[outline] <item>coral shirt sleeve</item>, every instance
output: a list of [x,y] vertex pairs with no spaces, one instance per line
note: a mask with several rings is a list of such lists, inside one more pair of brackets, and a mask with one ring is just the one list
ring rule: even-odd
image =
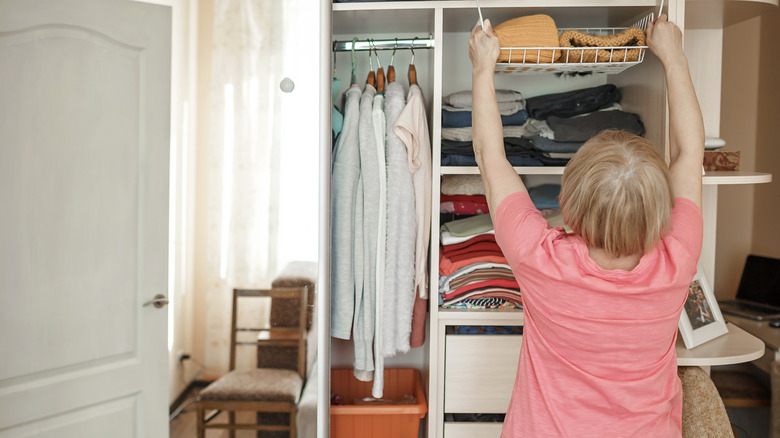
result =
[[703,218],[702,213],[696,204],[685,198],[675,198],[675,206],[672,213],[672,230],[668,238],[670,238],[678,242],[693,259],[698,260],[701,252],[703,239]]
[[498,207],[493,219],[496,239],[505,256],[512,266],[530,256],[538,248],[540,243],[552,229],[534,205],[529,195],[523,192],[517,192],[505,198]]

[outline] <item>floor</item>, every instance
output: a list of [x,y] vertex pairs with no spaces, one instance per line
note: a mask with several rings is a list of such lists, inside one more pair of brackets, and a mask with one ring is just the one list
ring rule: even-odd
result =
[[[196,438],[196,421],[195,412],[185,409],[183,412],[170,422],[170,438]],[[217,431],[207,431],[206,438],[228,438],[228,432],[219,430]],[[256,438],[256,431],[236,431],[236,438]],[[241,412],[237,416],[237,421],[242,422],[250,422],[253,416],[251,412],[243,416]],[[212,421],[216,423],[227,423],[227,414],[222,413]]]

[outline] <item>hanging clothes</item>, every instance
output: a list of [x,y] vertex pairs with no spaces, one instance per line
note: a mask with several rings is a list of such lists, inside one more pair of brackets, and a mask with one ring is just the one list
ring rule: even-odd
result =
[[376,398],[382,398],[384,382],[384,361],[382,353],[382,343],[383,317],[381,309],[384,297],[384,279],[383,272],[385,264],[386,238],[386,159],[385,155],[386,135],[386,122],[384,109],[385,101],[384,94],[379,92],[374,96],[372,112],[377,166],[376,176],[379,183],[378,196],[374,198],[378,205],[376,213],[378,225],[376,234],[375,261],[372,272],[375,283],[375,312],[376,318],[374,340],[374,350],[375,368],[372,395]]
[[375,327],[376,263],[376,245],[378,232],[379,188],[377,149],[373,121],[373,103],[376,91],[372,85],[367,84],[360,100],[359,133],[360,176],[358,183],[355,214],[356,232],[359,236],[355,241],[355,257],[361,257],[360,261],[355,263],[356,274],[355,303],[355,316],[353,326],[353,334],[355,355],[354,374],[357,379],[363,381],[371,381],[374,377],[374,362],[373,347]]
[[385,112],[388,124],[387,147],[387,187],[392,188],[387,194],[387,239],[385,279],[384,313],[382,348],[384,356],[392,356],[399,352],[408,352],[410,345],[411,319],[415,293],[414,284],[415,272],[414,268],[416,231],[415,224],[415,197],[411,173],[409,169],[406,146],[392,129],[405,106],[404,88],[397,81],[387,85]]
[[405,145],[407,149],[409,170],[412,174],[412,180],[415,196],[415,229],[416,227],[414,289],[416,293],[410,339],[410,347],[415,348],[422,346],[425,340],[425,320],[427,304],[428,290],[427,266],[431,219],[431,186],[432,164],[430,138],[423,95],[419,86],[414,84],[409,87],[406,105],[395,124],[393,130]]
[[331,336],[341,339],[349,339],[351,331],[355,306],[355,284],[353,250],[355,234],[354,216],[356,204],[356,193],[360,170],[358,126],[359,122],[359,103],[361,92],[357,85],[353,85],[346,91],[345,114],[342,131],[337,140],[333,154],[331,200],[331,220],[332,224],[331,245]]

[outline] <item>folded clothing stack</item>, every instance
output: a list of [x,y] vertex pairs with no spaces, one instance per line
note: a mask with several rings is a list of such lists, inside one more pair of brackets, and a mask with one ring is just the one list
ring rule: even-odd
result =
[[[471,90],[464,90],[443,97],[442,102],[442,128],[459,128],[472,126],[472,94]],[[525,108],[525,101],[521,93],[511,90],[502,90],[496,90],[496,97],[503,126],[518,126],[523,124],[529,116]]]
[[439,271],[440,277],[439,297],[441,306],[447,308],[517,308],[522,306],[519,287],[504,256],[495,240],[492,222],[488,214],[482,214],[445,223],[441,228],[441,243]]
[[[442,165],[449,166],[477,166],[473,151],[472,134],[472,94],[470,90],[464,90],[443,97],[442,116]],[[520,138],[525,131],[524,126],[528,119],[529,115],[525,108],[525,100],[520,92],[510,90],[496,90],[496,97],[505,137],[510,138]],[[550,157],[533,150],[527,142],[505,142],[505,151],[510,162],[516,166],[562,165],[566,162],[549,161]]]
[[[440,231],[439,288],[439,305],[446,308],[522,308],[521,290],[496,240],[480,175],[443,175],[441,186],[442,191],[440,209],[443,224]],[[559,208],[558,197],[561,186],[553,183],[529,187],[529,193],[536,207],[547,216],[553,217]],[[451,220],[445,220],[446,215],[450,215]]]
[[[641,135],[646,131],[639,115],[623,111],[620,104],[621,94],[618,88],[611,83],[599,86],[559,93],[538,96],[524,100],[524,112],[528,115],[523,125],[505,125],[503,129],[505,153],[509,162],[514,166],[564,166],[585,142],[603,130],[614,129]],[[473,148],[471,126],[465,127],[448,127],[442,129],[442,166],[476,166]],[[504,90],[505,100],[514,92]]]

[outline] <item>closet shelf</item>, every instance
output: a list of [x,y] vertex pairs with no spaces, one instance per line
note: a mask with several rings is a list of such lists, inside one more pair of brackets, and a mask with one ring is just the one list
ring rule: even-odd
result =
[[[563,175],[564,166],[526,166],[524,167],[514,167],[514,169],[518,174],[529,175]],[[455,175],[466,174],[480,174],[478,167],[474,166],[440,166],[440,174],[451,174]]]
[[459,324],[470,325],[502,325],[508,323],[515,325],[523,325],[524,321],[524,314],[522,309],[511,310],[499,309],[447,309],[438,307],[438,320],[445,321],[450,325]]

